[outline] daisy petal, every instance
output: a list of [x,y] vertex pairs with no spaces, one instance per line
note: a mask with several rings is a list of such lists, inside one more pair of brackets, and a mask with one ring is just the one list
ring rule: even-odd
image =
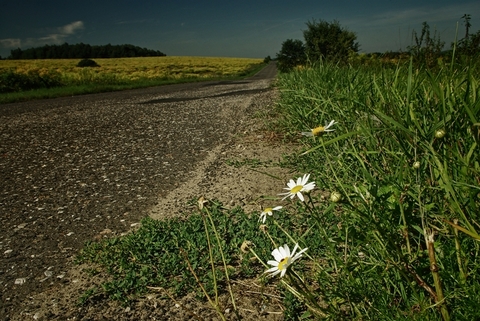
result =
[[298,247],[298,243],[296,244],[295,244],[294,248],[291,254],[293,257],[295,254],[295,253],[299,246]]
[[[299,199],[303,202],[304,202],[304,198],[302,194],[302,193],[299,192],[296,194]],[[292,197],[293,199],[293,196]]]
[[279,262],[271,260],[270,260],[266,262],[268,263],[267,264],[271,265],[275,267],[277,267],[279,263]]
[[271,253],[273,257],[274,257],[277,262],[280,262],[281,260],[284,256],[282,254],[279,250],[280,249],[276,249]]

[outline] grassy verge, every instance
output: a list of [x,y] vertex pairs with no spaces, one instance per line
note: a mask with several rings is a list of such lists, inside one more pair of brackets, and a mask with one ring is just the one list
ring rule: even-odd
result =
[[[319,238],[325,240],[326,251],[320,254],[327,261],[313,279],[319,284],[314,291],[314,300],[321,298],[336,308],[328,313],[335,315],[343,313],[354,318],[369,319],[449,320],[451,316],[464,320],[479,318],[474,306],[477,299],[479,263],[478,209],[480,204],[479,126],[480,112],[478,66],[449,66],[433,71],[406,65],[393,69],[323,66],[286,75],[279,80],[283,90],[281,104],[284,126],[293,136],[300,132],[315,134],[301,139],[303,150],[290,157],[291,164],[300,172],[309,172],[321,188],[330,194],[334,207],[325,202],[315,205],[314,212],[325,221],[317,220]],[[334,132],[322,132],[322,128],[333,119],[337,121]]]
[[[222,253],[226,264],[231,268],[230,277],[238,279],[255,277],[263,271],[263,264],[254,260],[256,256],[248,249],[254,244],[257,249],[257,255],[268,257],[270,250],[270,236],[286,242],[286,237],[279,226],[272,226],[266,233],[259,230],[258,215],[245,213],[240,207],[227,211],[217,201],[204,205],[213,224],[205,226],[206,211],[194,210],[184,217],[163,221],[144,219],[140,228],[135,232],[120,238],[109,239],[100,243],[88,243],[77,258],[77,262],[94,262],[105,268],[113,279],[103,285],[103,289],[97,289],[90,294],[104,295],[125,302],[147,291],[148,286],[170,289],[174,295],[179,296],[195,291],[201,297],[202,292],[188,266],[190,264],[210,295],[216,291],[209,258],[210,239],[214,239],[212,226],[221,237],[221,246],[213,249],[212,253],[218,288],[226,290],[225,278],[218,267],[222,264]],[[284,224],[291,226],[292,237],[300,237],[307,217],[298,215],[286,215],[280,220]],[[309,236],[304,237],[310,243],[315,243]],[[190,209],[195,207],[196,200],[192,200]]]
[[[173,289],[178,296],[192,290],[207,297],[228,289],[229,278],[257,277],[265,282],[277,282],[284,292],[285,318],[289,320],[307,319],[412,320],[479,320],[480,262],[479,208],[480,204],[480,91],[477,66],[449,66],[433,71],[406,65],[391,69],[322,65],[281,75],[277,83],[281,92],[278,108],[279,118],[276,126],[287,138],[298,142],[300,148],[284,159],[298,174],[284,187],[287,199],[275,199],[275,207],[260,213],[245,213],[240,207],[230,212],[215,203],[182,219],[165,222],[144,221],[141,230],[128,236],[88,245],[80,255],[81,261],[99,263],[115,280],[105,284],[100,292],[125,301],[145,291],[150,285]],[[266,277],[266,269],[274,277]]]
[[[53,98],[96,93],[118,91],[174,84],[205,81],[224,80],[234,80],[247,78],[253,75],[265,67],[265,64],[256,64],[247,69],[237,73],[224,76],[203,76],[200,74],[196,75],[194,70],[190,75],[170,77],[125,79],[117,77],[113,74],[98,75],[95,71],[86,69],[74,76],[65,77],[54,72],[49,74],[40,76],[36,73],[31,72],[25,76],[20,74],[21,79],[18,81],[25,82],[25,78],[29,81],[34,83],[30,86],[38,85],[41,88],[34,89],[0,93],[0,104],[40,99]],[[12,82],[12,78],[18,77],[20,75],[10,72],[8,76],[0,77],[0,84]]]

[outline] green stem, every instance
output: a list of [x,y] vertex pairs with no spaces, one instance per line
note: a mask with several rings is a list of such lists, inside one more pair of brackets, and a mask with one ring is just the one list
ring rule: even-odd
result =
[[306,299],[309,301],[306,304],[313,312],[322,317],[329,316],[319,305],[312,292],[306,285],[297,273],[292,269],[288,269],[287,274],[290,280],[298,292],[302,295],[304,300]]
[[408,254],[411,255],[411,247],[410,243],[408,227],[405,215],[403,204],[401,198],[401,196],[398,200],[398,202],[400,210],[403,226],[403,231],[404,237],[406,241],[407,249]]
[[443,291],[440,278],[438,271],[439,270],[436,259],[434,245],[434,233],[430,230],[427,236],[426,235],[427,241],[427,245],[430,263],[430,268],[433,277],[435,289],[437,296],[437,303],[440,307],[440,311],[442,315],[443,321],[449,321],[450,319],[449,313],[446,305]]
[[228,272],[228,270],[225,258],[221,244],[220,239],[220,237],[217,231],[213,220],[210,213],[206,207],[205,209],[206,211],[211,224],[211,226],[214,232],[222,259],[224,267],[226,280],[227,280],[227,284],[229,292],[231,297],[232,303],[234,310],[238,317],[238,311],[236,306],[232,288],[231,289],[231,284]]
[[[462,251],[461,246],[458,235],[458,230],[454,228],[455,242],[456,253],[460,276],[460,282],[461,284],[465,284],[466,280],[466,274],[464,270],[462,256]],[[453,221],[454,224],[458,224],[458,218]]]
[[215,293],[215,304],[218,305],[218,292],[216,276],[214,263],[213,260],[213,251],[212,249],[208,227],[205,217],[202,211],[202,219],[204,224],[205,232],[207,238],[207,242],[209,250],[209,255],[212,272],[213,281],[214,285]]
[[208,293],[202,284],[195,272],[190,262],[186,253],[183,249],[180,249],[180,250],[186,261],[189,269],[193,275],[197,283],[198,284],[205,295],[210,304],[215,310],[221,319],[222,321],[226,321],[225,317],[221,311],[218,305],[218,303],[213,302],[208,294]]

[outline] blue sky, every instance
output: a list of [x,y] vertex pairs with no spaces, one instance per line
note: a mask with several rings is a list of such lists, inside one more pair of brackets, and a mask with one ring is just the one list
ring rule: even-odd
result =
[[427,21],[432,30],[436,29],[448,45],[454,40],[457,23],[459,21],[459,35],[463,36],[465,31],[461,18],[465,14],[471,14],[472,33],[480,29],[480,1],[476,0],[375,0],[371,1],[353,0],[316,1],[312,0],[282,1],[246,0],[242,1],[214,0],[209,1],[165,0],[150,1],[144,0],[118,0],[114,1],[92,0],[0,0],[0,54],[3,58],[9,55],[11,49],[36,47],[48,44],[77,43],[81,42],[92,45],[117,44],[130,44],[161,51],[170,56],[210,56],[263,58],[269,55],[273,57],[280,51],[282,42],[288,39],[303,39],[302,31],[306,29],[306,22],[314,19],[329,21],[338,20],[342,26],[356,33],[361,52],[377,52],[404,50],[411,44],[412,30],[421,31],[422,21]]

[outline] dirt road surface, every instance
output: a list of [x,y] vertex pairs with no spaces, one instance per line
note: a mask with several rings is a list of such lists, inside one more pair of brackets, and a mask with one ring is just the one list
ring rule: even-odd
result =
[[135,316],[101,317],[80,317],[79,312],[56,311],[50,306],[38,303],[38,294],[56,291],[73,280],[69,273],[73,257],[87,240],[126,233],[142,219],[148,215],[158,218],[175,214],[170,209],[178,202],[179,190],[188,191],[200,186],[206,177],[198,174],[199,165],[210,166],[208,173],[213,181],[217,155],[226,151],[225,147],[248,126],[248,119],[256,110],[273,103],[272,82],[276,73],[275,64],[270,64],[256,75],[246,80],[192,83],[118,92],[0,105],[0,320],[110,320],[134,320]]

